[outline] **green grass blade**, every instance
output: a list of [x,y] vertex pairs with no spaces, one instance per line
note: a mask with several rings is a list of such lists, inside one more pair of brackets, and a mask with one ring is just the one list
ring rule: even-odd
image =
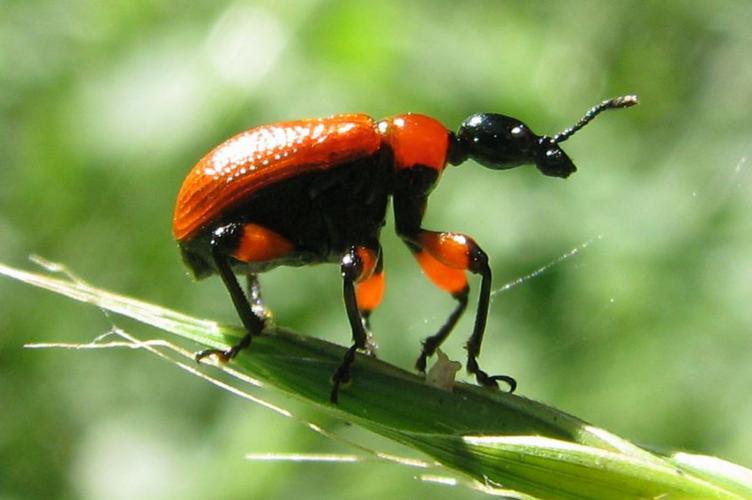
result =
[[[360,355],[353,368],[353,385],[342,389],[338,406],[329,403],[330,378],[345,353],[343,347],[311,337],[271,327],[267,334],[255,339],[250,349],[242,352],[231,365],[243,383],[249,377],[317,406],[334,415],[424,452],[449,468],[491,487],[508,488],[543,498],[745,498],[752,489],[752,472],[735,465],[734,474],[719,474],[720,467],[700,467],[697,462],[660,457],[575,417],[540,403],[518,396],[458,383],[451,392],[427,385],[422,378],[376,359]],[[205,346],[222,347],[232,344],[244,333],[241,329],[191,317],[164,308],[95,288],[80,280],[60,278],[18,270],[0,264],[0,273],[16,279],[137,320]]]
[[417,436],[412,444],[450,467],[497,484],[543,498],[600,499],[647,498],[742,498],[722,488],[685,473],[667,463],[660,464],[597,448],[535,436]]
[[719,486],[744,498],[752,498],[752,471],[740,466],[715,457],[684,452],[672,452],[666,455],[667,461],[687,472]]

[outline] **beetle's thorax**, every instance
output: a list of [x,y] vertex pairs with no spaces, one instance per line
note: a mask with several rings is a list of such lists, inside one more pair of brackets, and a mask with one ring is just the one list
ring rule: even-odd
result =
[[446,165],[450,139],[450,132],[438,121],[425,115],[409,113],[386,118],[378,122],[376,126],[381,138],[382,144],[386,146],[392,151],[395,170],[409,169],[418,166],[429,167],[441,173]]

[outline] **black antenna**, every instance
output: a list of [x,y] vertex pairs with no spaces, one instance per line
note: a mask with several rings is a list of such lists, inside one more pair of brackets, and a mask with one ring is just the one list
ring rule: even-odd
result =
[[559,133],[553,138],[553,143],[559,143],[566,140],[583,127],[603,111],[608,109],[623,108],[629,107],[638,104],[638,97],[635,95],[626,95],[606,100],[595,106],[588,111],[574,126]]

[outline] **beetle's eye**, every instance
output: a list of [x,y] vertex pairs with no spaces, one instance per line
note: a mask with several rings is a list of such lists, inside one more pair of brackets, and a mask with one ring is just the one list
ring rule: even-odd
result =
[[536,163],[539,170],[545,175],[565,178],[575,171],[576,167],[565,153],[547,137],[542,137],[538,150],[540,156],[537,157]]
[[547,162],[556,162],[560,161],[563,157],[563,152],[559,149],[548,149],[545,153],[545,158]]

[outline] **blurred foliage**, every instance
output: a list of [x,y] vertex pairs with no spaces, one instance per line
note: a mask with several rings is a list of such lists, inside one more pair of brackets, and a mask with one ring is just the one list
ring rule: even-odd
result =
[[[471,112],[492,111],[518,116],[538,132],[555,132],[571,124],[591,105],[614,94],[637,93],[640,107],[603,116],[565,145],[581,170],[566,182],[542,177],[531,168],[495,173],[470,163],[448,171],[431,200],[426,226],[471,233],[492,257],[496,289],[590,240],[588,248],[494,299],[481,361],[486,370],[514,374],[523,394],[547,402],[640,443],[695,450],[751,466],[752,376],[752,181],[750,177],[752,82],[751,4],[747,2],[490,2],[302,1],[288,2],[5,0],[0,5],[0,260],[20,266],[31,252],[65,263],[95,284],[204,317],[237,321],[219,279],[192,284],[185,274],[170,234],[171,205],[184,174],[205,151],[235,131],[276,120],[360,110],[377,117],[408,111],[428,113],[453,128]],[[455,498],[457,490],[416,482],[409,471],[387,464],[253,464],[241,459],[246,452],[342,452],[344,447],[134,352],[23,351],[30,341],[87,341],[116,324],[149,335],[145,328],[98,314],[15,283],[0,280],[0,498],[90,498],[243,497],[370,498],[389,495]],[[383,234],[389,288],[383,305],[372,317],[383,360],[411,367],[421,339],[439,326],[453,301],[430,287],[392,232],[390,221]],[[267,299],[281,325],[343,343],[350,339],[336,267],[280,269],[262,277]],[[473,317],[468,313],[444,351],[458,360]],[[365,435],[384,450],[394,446]]]

